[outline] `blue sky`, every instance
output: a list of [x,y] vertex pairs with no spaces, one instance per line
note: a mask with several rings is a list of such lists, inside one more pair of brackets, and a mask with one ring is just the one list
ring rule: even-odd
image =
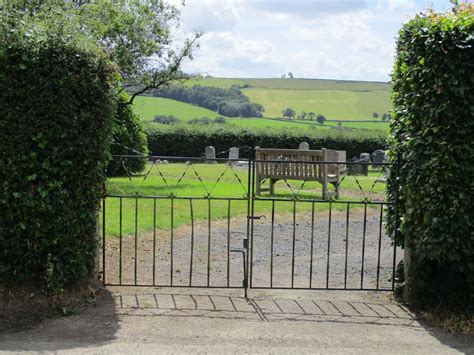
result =
[[452,8],[449,0],[233,0],[186,0],[184,7],[181,0],[166,0],[181,9],[182,21],[178,36],[197,30],[204,31],[204,35],[200,41],[200,48],[195,52],[195,60],[185,63],[185,69],[189,72],[225,77],[279,77],[284,73],[292,72],[296,77],[359,80],[388,81],[392,67],[397,33],[403,23],[429,7],[442,11]]

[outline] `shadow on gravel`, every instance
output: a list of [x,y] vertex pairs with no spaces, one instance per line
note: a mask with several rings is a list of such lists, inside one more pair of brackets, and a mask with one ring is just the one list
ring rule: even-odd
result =
[[269,298],[248,298],[234,296],[203,294],[146,293],[140,294],[116,295],[115,302],[117,312],[121,314],[141,316],[197,317],[219,318],[226,319],[246,319],[267,322],[292,321],[317,322],[336,322],[387,325],[393,325],[411,327],[417,322],[414,316],[404,307],[397,305],[372,302],[339,301],[317,299]]
[[0,325],[0,351],[10,351],[14,352],[27,351],[58,351],[77,348],[75,347],[96,347],[112,341],[117,338],[117,334],[119,328],[118,316],[113,296],[107,289],[101,291],[97,298],[96,302],[85,305],[83,309],[77,314],[60,317],[34,321],[30,321],[22,326],[11,327],[6,324]]
[[[112,293],[107,289],[102,295],[96,306],[89,305],[81,314],[46,320],[28,329],[0,333],[0,350],[16,352],[25,351],[53,351],[72,350],[76,348],[87,349],[94,352],[100,352],[100,347],[110,343],[123,341],[127,332],[135,333],[144,318],[165,317],[172,319],[182,319],[184,323],[192,317],[208,319],[217,319],[240,320],[242,328],[251,322],[274,323],[284,327],[283,323],[304,322],[310,327],[315,324],[347,324],[389,327],[388,333],[398,337],[402,328],[412,334],[426,339],[427,335],[455,350],[467,353],[473,352],[473,338],[450,334],[422,323],[406,308],[397,304],[380,300],[344,300],[339,297],[333,298],[330,294],[306,295],[302,298],[282,295],[276,296],[257,296],[247,299],[240,296],[215,293],[211,290],[164,292],[162,290],[120,293]],[[124,329],[121,330],[120,321],[124,321]]]

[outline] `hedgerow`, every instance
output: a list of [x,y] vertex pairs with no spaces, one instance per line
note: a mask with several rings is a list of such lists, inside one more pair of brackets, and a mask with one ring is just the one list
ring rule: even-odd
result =
[[[113,139],[111,147],[111,155],[147,155],[148,151],[147,144],[147,140],[138,116],[134,113],[132,105],[127,105],[130,98],[126,93],[120,93],[118,101],[118,106],[113,125]],[[125,174],[126,172],[133,173],[139,173],[144,170],[146,163],[146,159],[128,159],[121,161],[116,159],[112,159],[107,167],[107,175],[112,176]]]
[[1,17],[0,29],[0,283],[9,286],[33,284],[51,291],[61,291],[65,285],[77,282],[89,276],[93,270],[97,244],[96,228],[98,201],[110,145],[112,122],[116,111],[115,70],[105,55],[84,38],[68,36],[65,28],[48,28],[21,21],[21,15],[17,17]]
[[[393,76],[394,93],[393,97],[395,114],[391,123],[390,144],[390,160],[395,162],[398,154],[401,162],[400,177],[396,180],[396,169],[392,168],[389,190],[392,200],[399,194],[400,237],[399,243],[409,250],[411,258],[406,287],[410,300],[420,304],[453,307],[461,307],[474,304],[474,207],[473,202],[474,180],[474,146],[472,142],[474,134],[474,18],[472,6],[458,6],[452,13],[444,14],[430,13],[418,16],[406,24],[399,33],[396,59]],[[389,229],[394,232],[396,211],[392,208],[389,212]]]
[[[230,125],[211,125],[203,127],[191,125],[179,125],[171,127],[165,126],[157,130],[146,130],[149,152],[154,155],[173,156],[202,156],[205,147],[211,145],[215,147],[217,151],[225,151],[232,147],[253,147],[257,146],[269,148],[298,148],[300,142],[307,141],[312,149],[319,149],[323,147],[330,149],[346,150],[348,157],[357,156],[364,152],[371,152],[385,147],[386,135],[382,132],[365,132],[326,130],[322,131],[316,130],[273,130],[236,128]],[[241,150],[241,157],[250,157],[250,151]]]

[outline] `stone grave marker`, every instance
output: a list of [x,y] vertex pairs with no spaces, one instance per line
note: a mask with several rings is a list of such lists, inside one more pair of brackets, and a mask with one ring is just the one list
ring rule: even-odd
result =
[[212,146],[207,146],[205,149],[205,155],[206,163],[217,163],[215,159],[216,159],[216,157],[215,148]]
[[310,149],[309,144],[310,143],[305,142],[301,142],[299,145],[299,150],[308,150]]

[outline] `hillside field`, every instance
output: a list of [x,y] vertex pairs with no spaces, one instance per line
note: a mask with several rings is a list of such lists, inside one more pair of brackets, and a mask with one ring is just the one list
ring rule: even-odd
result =
[[[265,118],[280,118],[282,110],[288,107],[293,108],[298,114],[304,111],[323,115],[329,120],[374,120],[372,113],[376,112],[380,115],[391,110],[390,94],[392,86],[388,83],[328,80],[316,79],[242,79],[220,78],[203,78],[186,81],[185,86],[197,85],[229,88],[233,85],[240,85],[243,94],[249,97],[252,102],[261,103],[265,107],[264,118],[228,119],[227,123],[232,123],[245,127],[299,127],[303,128],[316,123],[308,120],[277,120]],[[145,128],[157,127],[152,121],[155,115],[174,115],[184,122],[193,118],[207,117],[212,118],[222,116],[217,113],[197,106],[169,99],[146,96],[138,96],[134,104],[135,109],[144,124]],[[388,130],[388,124],[382,122],[341,122],[342,127]],[[338,122],[326,122],[324,126],[337,126]]]
[[183,121],[187,121],[191,119],[204,117],[213,118],[221,116],[217,113],[204,108],[181,102],[174,100],[164,98],[147,96],[136,96],[134,103],[134,109],[140,118],[145,128],[151,128],[159,124],[153,122],[154,115],[173,115]]

